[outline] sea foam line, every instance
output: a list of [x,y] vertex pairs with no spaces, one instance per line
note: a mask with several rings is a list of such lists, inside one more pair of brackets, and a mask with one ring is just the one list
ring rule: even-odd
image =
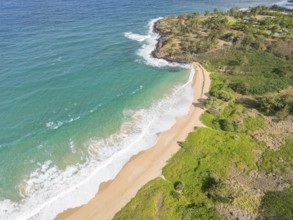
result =
[[130,39],[135,41],[142,42],[151,37],[148,35],[143,35],[137,34],[130,32],[125,32],[124,35],[126,38]]
[[[133,121],[123,125],[118,133],[112,135],[106,140],[91,140],[89,143],[89,149],[90,155],[85,163],[67,167],[64,171],[60,170],[49,161],[39,167],[39,169],[32,173],[26,183],[25,197],[20,205],[11,202],[7,200],[1,202],[0,215],[0,219],[52,219],[59,213],[69,208],[80,206],[88,202],[96,193],[98,188],[101,183],[114,178],[132,156],[155,145],[158,139],[158,134],[169,129],[176,121],[176,117],[186,114],[192,101],[192,81],[194,74],[194,70],[191,66],[191,72],[188,81],[183,85],[175,88],[173,92],[162,100],[156,103],[149,109],[144,109],[131,113]],[[190,67],[190,65],[185,65],[168,62],[164,60],[160,60],[152,57],[151,53],[155,48],[157,40],[159,36],[152,32],[154,23],[159,19],[154,19],[149,24],[149,37],[145,39],[143,44],[138,53],[144,60],[146,64],[158,67],[170,66],[173,67]]]

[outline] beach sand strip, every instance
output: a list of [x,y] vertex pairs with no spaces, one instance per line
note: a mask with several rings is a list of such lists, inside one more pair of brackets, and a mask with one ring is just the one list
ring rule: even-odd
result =
[[76,208],[69,209],[60,214],[56,218],[56,220],[109,220],[134,197],[140,188],[153,179],[162,175],[162,169],[166,164],[166,163],[180,148],[179,143],[184,141],[189,133],[196,127],[204,127],[200,120],[200,117],[205,110],[204,107],[204,103],[208,96],[211,81],[208,72],[198,63],[194,63],[195,73],[192,84],[193,88],[193,101],[187,114],[176,119],[176,123],[168,130],[160,134],[158,141],[153,147],[134,156],[128,162],[114,179],[110,181],[102,183],[96,196],[83,206]]

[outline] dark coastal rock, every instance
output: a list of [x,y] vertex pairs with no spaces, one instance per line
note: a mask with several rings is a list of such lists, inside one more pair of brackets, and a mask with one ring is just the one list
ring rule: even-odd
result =
[[161,31],[160,26],[160,24],[161,20],[159,20],[155,22],[153,29],[154,32],[160,35],[159,39],[157,41],[156,47],[154,51],[153,50],[152,55],[154,58],[163,59],[169,62],[174,62],[182,64],[187,64],[187,62],[183,60],[176,58],[176,59],[165,56],[161,56],[160,54],[160,50],[163,46],[167,40],[169,35]]

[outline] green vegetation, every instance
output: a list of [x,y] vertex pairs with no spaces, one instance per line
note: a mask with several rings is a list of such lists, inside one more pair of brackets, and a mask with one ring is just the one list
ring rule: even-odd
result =
[[247,131],[251,131],[260,129],[266,127],[266,124],[263,117],[261,116],[254,117],[248,116],[249,117],[245,118],[243,122],[244,122],[244,126]]
[[[276,55],[290,59],[293,55],[290,50],[293,45],[293,19],[292,10],[287,10],[287,13],[276,7],[269,7],[260,6],[247,11],[240,11],[237,7],[225,12],[221,12],[217,10],[213,12],[206,12],[204,17],[197,13],[187,15],[185,14],[175,17],[167,17],[158,22],[160,32],[166,39],[158,55],[160,57],[168,57],[169,59],[191,61],[199,54],[222,49],[226,49],[232,46],[236,48],[245,50],[254,49],[262,51],[267,51]],[[232,63],[237,65],[238,61]]]
[[[147,184],[140,190],[135,198],[127,205],[127,209],[123,209],[114,219],[138,219],[136,220],[145,219],[174,219],[180,219],[184,211],[183,207],[188,206],[187,202],[179,193],[175,191],[172,184],[160,178],[158,178],[151,181]],[[176,211],[177,207],[182,207],[180,210]]]
[[242,126],[239,122],[238,117],[244,110],[243,106],[237,103],[236,102],[236,93],[226,84],[216,75],[212,75],[212,86],[210,92],[210,97],[207,102],[205,106],[209,109],[202,117],[203,123],[212,128],[216,129],[220,129],[226,131],[240,131]]
[[202,63],[212,72],[222,73],[217,77],[225,83],[225,88],[220,90],[218,95],[228,99],[234,98],[230,96],[229,87],[236,92],[245,95],[263,95],[270,92],[277,92],[287,88],[293,85],[293,17],[292,11],[288,10],[286,14],[277,7],[266,7],[260,6],[247,11],[240,11],[237,9],[232,9],[224,13],[217,10],[204,16],[197,14],[183,15],[176,17],[169,17],[165,18],[159,22],[160,33],[167,39],[160,48],[158,56],[187,62],[198,61]]
[[293,113],[293,89],[289,88],[279,93],[268,94],[260,98],[260,108],[265,114],[272,115],[276,115],[280,118],[283,118]]
[[[214,178],[215,183],[221,179],[227,177],[228,168],[232,166],[237,167],[242,170],[251,169],[255,168],[255,163],[258,159],[252,153],[252,149],[258,149],[259,147],[256,143],[252,141],[248,135],[238,133],[232,133],[214,130],[207,128],[197,128],[195,132],[190,133],[186,140],[182,145],[182,149],[178,154],[177,153],[163,170],[164,177],[173,182],[180,181],[184,183],[183,193],[189,201],[194,202],[194,198],[199,194],[202,193],[202,189],[210,189],[209,181]],[[200,181],[194,181],[195,179]]]
[[287,60],[284,58],[277,57],[269,52],[252,49],[248,51],[241,50],[236,48],[233,48],[227,51],[219,50],[200,55],[197,59],[204,63],[211,72],[215,72],[222,73],[217,76],[225,82],[236,92],[245,95],[262,95],[269,92],[279,91],[293,85],[293,64],[292,60]]
[[207,126],[211,128],[215,128],[214,129],[216,128],[213,123],[215,116],[208,112],[204,112],[206,113],[202,114],[201,119],[202,122]]
[[268,192],[263,198],[261,202],[260,213],[263,219],[267,219],[286,220],[293,219],[293,205],[292,207],[293,201],[293,193],[288,191],[285,191],[281,192]]
[[267,151],[264,153],[261,161],[259,164],[260,169],[265,171],[271,173],[282,175],[292,172],[293,168],[293,139],[290,139],[276,151],[271,150]]
[[201,120],[208,128],[195,128],[181,145],[180,151],[170,160],[163,170],[163,178],[158,178],[145,185],[129,203],[116,215],[114,219],[217,219],[293,219],[293,162],[293,136],[288,140],[277,137],[277,141],[282,141],[283,145],[272,150],[258,136],[264,137],[268,140],[276,140],[269,132],[277,121],[289,120],[293,113],[293,11],[274,6],[270,8],[261,6],[245,11],[241,11],[235,8],[225,12],[218,11],[206,12],[204,17],[197,13],[165,18],[159,22],[158,27],[160,32],[166,39],[156,55],[171,60],[178,60],[188,62],[197,61],[203,64],[211,74],[212,82],[209,99],[205,102],[207,111],[202,115]]
[[140,190],[135,198],[120,212],[116,215],[114,219],[210,219],[218,219],[219,215],[216,210],[216,205],[221,202],[228,203],[232,202],[230,197],[231,189],[223,180],[227,177],[230,167],[235,167],[243,172],[256,168],[257,157],[252,152],[253,149],[259,149],[259,145],[253,141],[248,135],[212,130],[208,128],[198,128],[187,137],[186,141],[182,144],[182,148],[169,162],[162,172],[166,180],[158,178],[150,182]]

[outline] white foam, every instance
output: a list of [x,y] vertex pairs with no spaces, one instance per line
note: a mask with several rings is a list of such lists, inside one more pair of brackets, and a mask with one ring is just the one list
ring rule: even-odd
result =
[[243,11],[247,11],[251,8],[241,8],[238,10]]
[[137,41],[140,42],[144,41],[152,36],[148,35],[143,35],[137,34],[130,32],[125,32],[124,35],[125,37],[131,40]]
[[59,121],[53,122],[55,121],[50,121],[46,123],[46,127],[50,129],[57,129],[64,125],[64,124],[68,124],[81,118],[79,117],[81,116],[78,116],[74,118],[71,117],[70,119],[63,121]]
[[75,154],[76,152],[76,147],[74,142],[71,138],[69,141],[69,146],[72,153]]
[[[188,82],[183,85],[175,87],[171,94],[166,95],[163,99],[153,104],[150,108],[137,111],[129,110],[124,110],[125,118],[131,117],[131,119],[122,124],[119,131],[106,139],[93,138],[87,142],[89,155],[84,163],[73,166],[68,166],[65,170],[61,170],[50,161],[42,164],[22,183],[19,189],[24,197],[20,203],[16,203],[6,200],[0,202],[0,219],[12,220],[35,219],[52,219],[59,213],[69,208],[76,207],[86,203],[95,195],[100,184],[105,181],[112,179],[116,176],[123,166],[132,156],[154,145],[158,139],[158,134],[170,128],[176,121],[176,117],[181,116],[187,113],[192,101],[192,79],[194,75],[194,71],[192,67]],[[166,61],[158,61],[154,58],[145,62],[154,62],[160,66],[164,66]],[[76,146],[74,142],[70,140],[71,151],[74,151]],[[170,64],[171,66],[176,64]]]
[[63,125],[63,122],[59,121],[55,122],[53,121],[48,122],[46,123],[46,127],[50,129],[57,129]]

